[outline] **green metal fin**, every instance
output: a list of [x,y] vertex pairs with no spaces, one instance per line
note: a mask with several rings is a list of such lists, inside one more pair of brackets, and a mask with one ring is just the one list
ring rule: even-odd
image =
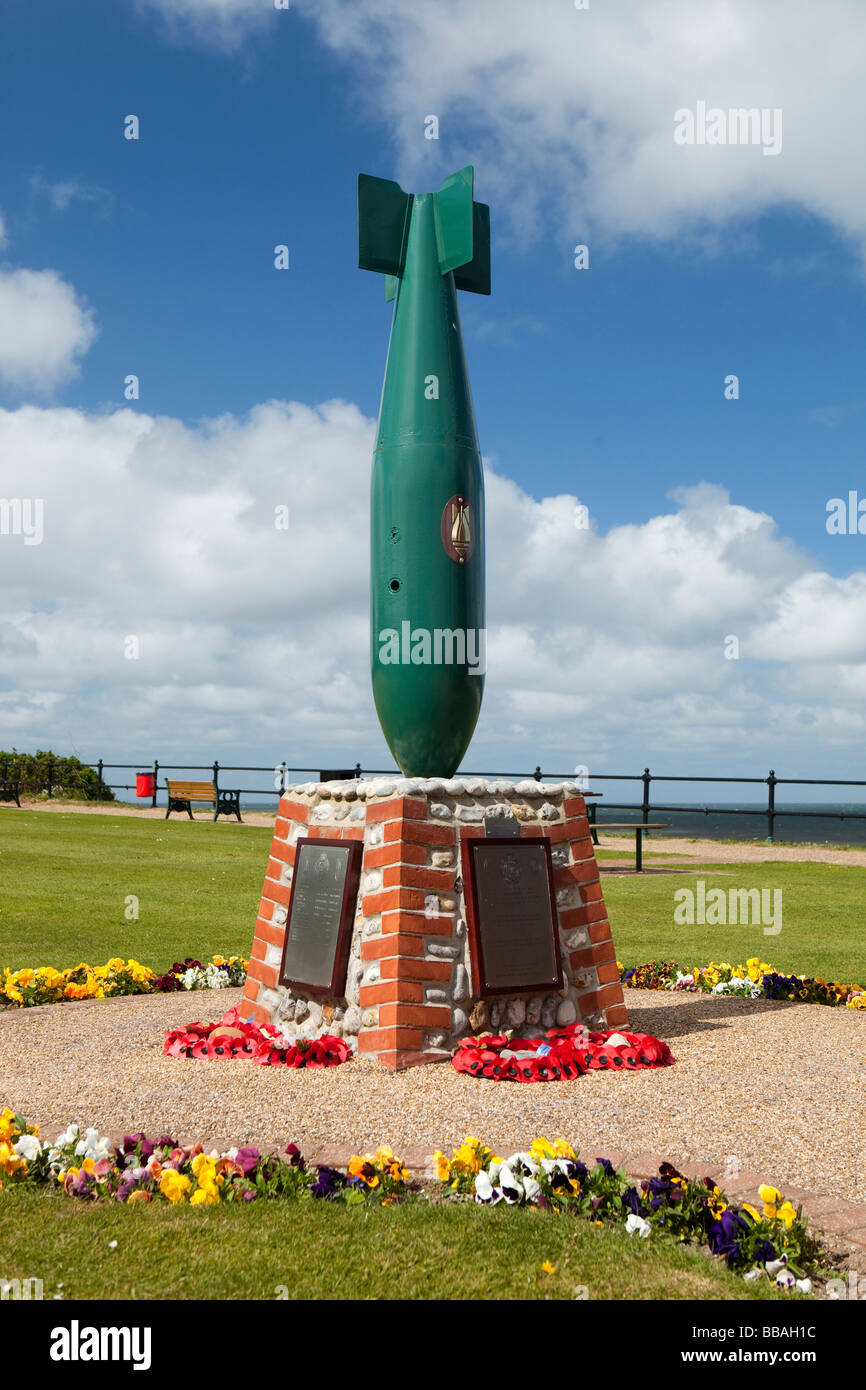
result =
[[448,178],[434,196],[435,223],[440,273],[455,272],[455,287],[484,294],[490,294],[490,252],[489,207],[473,201],[474,172],[472,166],[467,166]]
[[413,195],[405,193],[395,181],[359,174],[358,184],[359,267],[391,276],[401,276],[404,266]]
[[387,274],[385,280],[385,295],[386,303],[396,298],[397,290],[399,285],[400,277],[395,275]]
[[473,258],[454,272],[454,282],[457,289],[487,295],[491,294],[490,223],[489,205],[473,201]]

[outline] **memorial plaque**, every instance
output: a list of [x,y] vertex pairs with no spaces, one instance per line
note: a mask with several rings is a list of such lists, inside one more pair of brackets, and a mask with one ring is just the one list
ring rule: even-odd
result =
[[297,844],[280,979],[280,983],[295,989],[340,997],[344,995],[362,852],[360,842],[353,840],[299,838]]
[[464,874],[475,995],[542,992],[561,989],[563,982],[557,914],[549,838],[543,837],[466,839],[463,845]]

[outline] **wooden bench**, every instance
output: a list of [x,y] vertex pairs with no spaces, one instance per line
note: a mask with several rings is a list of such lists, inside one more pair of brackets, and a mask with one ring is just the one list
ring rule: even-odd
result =
[[598,845],[597,833],[611,831],[634,830],[635,834],[635,872],[642,872],[642,842],[644,831],[666,828],[668,823],[631,822],[623,823],[602,822],[592,821],[591,826],[593,842]]
[[14,801],[20,807],[20,801],[19,797],[20,787],[20,781],[14,781],[3,779],[0,782],[0,801]]
[[205,782],[170,780],[166,779],[166,787],[168,795],[168,805],[165,818],[167,819],[173,811],[186,811],[190,819],[194,819],[191,807],[192,802],[208,803],[214,806],[213,820],[216,821],[220,814],[234,814],[240,823],[241,819],[239,804],[240,790],[226,790],[217,787],[214,782]]

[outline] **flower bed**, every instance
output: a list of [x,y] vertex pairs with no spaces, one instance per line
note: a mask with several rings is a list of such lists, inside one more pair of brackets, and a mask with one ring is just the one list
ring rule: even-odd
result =
[[710,962],[707,966],[683,970],[677,962],[650,962],[628,969],[617,961],[621,983],[630,988],[696,992],[822,1004],[832,1006],[844,1005],[853,1009],[866,1009],[866,991],[858,985],[846,985],[816,977],[783,974],[754,956],[743,965]]
[[462,1039],[451,1061],[456,1070],[486,1079],[531,1082],[570,1080],[590,1069],[625,1070],[671,1065],[674,1059],[666,1043],[650,1035],[612,1030],[589,1033],[581,1024],[575,1023],[564,1028],[548,1030],[544,1036],[532,1039],[517,1037],[510,1032],[498,1035],[485,1034]]
[[335,1066],[347,1060],[351,1054],[349,1046],[340,1038],[325,1034],[314,1040],[300,1039],[291,1044],[276,1026],[241,1020],[239,1008],[231,1008],[218,1023],[196,1023],[166,1031],[164,1053],[174,1057],[219,1059],[241,1058],[263,1065],[284,1065],[290,1068],[317,1068]]
[[[636,1185],[604,1159],[589,1168],[566,1141],[536,1138],[528,1150],[501,1159],[477,1139],[469,1137],[448,1158],[440,1150],[433,1156],[437,1185],[443,1200],[471,1201],[478,1206],[519,1206],[588,1220],[596,1225],[622,1225],[630,1235],[705,1245],[748,1279],[768,1276],[784,1287],[810,1291],[806,1271],[815,1266],[820,1247],[807,1232],[806,1217],[775,1189],[764,1185],[758,1191],[760,1206],[732,1203],[711,1179],[689,1180],[668,1163],[661,1164],[659,1176]],[[289,1144],[282,1155],[268,1154],[251,1145],[207,1154],[200,1143],[184,1146],[168,1135],[152,1140],[143,1133],[129,1134],[117,1146],[93,1128],[83,1131],[74,1123],[52,1143],[39,1139],[39,1128],[7,1108],[0,1113],[0,1184],[40,1186],[80,1200],[214,1206],[226,1203],[265,1200],[332,1200],[348,1204],[377,1203],[384,1206],[430,1199],[420,1184],[411,1185],[406,1164],[385,1144],[373,1154],[353,1155],[345,1168],[307,1164],[296,1145]]]
[[15,971],[5,970],[0,996],[20,1008],[80,999],[88,999],[176,990],[192,990],[243,985],[249,962],[239,955],[227,958],[217,955],[206,965],[191,958],[174,964],[161,976],[134,959],[111,958],[105,965],[94,967],[86,963],[62,971],[46,966]]

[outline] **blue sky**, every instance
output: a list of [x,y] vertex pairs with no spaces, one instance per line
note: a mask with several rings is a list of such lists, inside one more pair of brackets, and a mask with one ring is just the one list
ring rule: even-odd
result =
[[[159,0],[131,6],[95,0],[73,7],[13,0],[4,7],[0,115],[16,137],[5,145],[0,199],[5,269],[55,270],[98,331],[49,383],[15,374],[13,344],[0,353],[0,404],[12,418],[35,406],[45,419],[70,406],[94,429],[123,406],[123,377],[134,371],[142,383],[134,413],[181,422],[200,455],[189,476],[207,472],[204,419],[230,415],[240,424],[263,402],[346,402],[368,421],[377,411],[391,312],[379,277],[357,270],[355,184],[359,170],[430,188],[470,159],[476,166],[476,197],[492,204],[493,296],[460,296],[481,448],[493,469],[537,506],[546,498],[578,498],[590,508],[596,538],[680,512],[669,492],[711,483],[727,490],[731,506],[773,518],[775,559],[753,555],[753,610],[760,608],[763,565],[771,567],[780,601],[767,657],[756,634],[738,676],[750,684],[738,709],[763,764],[779,731],[772,704],[791,699],[779,629],[790,625],[789,564],[808,587],[862,573],[864,538],[827,535],[826,500],[866,486],[863,470],[864,177],[854,136],[841,149],[836,129],[806,158],[797,105],[810,66],[789,35],[809,7],[765,5],[766,28],[739,4],[721,8],[758,27],[747,63],[738,42],[719,42],[716,67],[682,67],[678,97],[784,106],[788,127],[781,155],[765,160],[758,149],[723,151],[724,172],[706,177],[708,150],[680,152],[705,161],[682,184],[665,144],[654,171],[638,152],[644,126],[673,119],[668,94],[644,71],[646,123],[627,108],[628,69],[640,40],[608,16],[571,16],[547,0],[537,10],[552,26],[547,39],[508,37],[505,11],[475,0],[452,11],[456,73],[436,67],[435,6],[364,0],[351,15],[340,0],[270,14],[261,0]],[[68,688],[49,664],[5,662],[10,744],[55,738],[45,713],[63,703],[82,756],[96,747],[92,692],[113,704],[111,671],[99,668],[100,632],[112,622],[91,594],[74,603],[81,640],[93,642],[90,682]],[[273,729],[254,737],[233,717],[179,729],[170,707],[142,694],[143,747],[168,734],[210,748],[272,748]],[[859,580],[842,642],[825,659],[855,673],[851,702],[817,761],[843,765],[858,723],[864,652]],[[606,762],[645,760],[652,748],[686,772],[695,753],[675,733],[683,708],[668,730],[612,727],[597,753]],[[598,87],[560,70],[558,28],[565,21],[610,26]],[[8,622],[47,658],[31,615],[64,602],[63,562],[52,570],[45,545],[43,582],[15,585]],[[484,753],[507,762],[549,727],[551,706],[540,705],[536,732],[523,700],[485,728]],[[833,1],[851,34],[823,32],[825,92],[846,110],[845,51],[860,51],[865,18],[842,0]],[[619,608],[594,619],[623,649],[610,671],[611,688],[630,695],[625,667],[633,637],[616,626],[630,592],[654,581],[639,548],[619,580]],[[797,722],[817,729],[832,670],[807,677],[779,754],[802,758]],[[136,514],[122,496],[99,512],[100,545],[123,554]],[[362,675],[348,660],[351,689],[363,692],[363,718],[346,743],[384,758]],[[240,637],[280,642],[280,623],[251,597]],[[346,505],[363,531],[366,479],[347,502],[336,473],[320,529]],[[709,744],[698,715],[693,739],[717,763],[741,746],[734,727]],[[471,21],[503,18],[484,67]],[[539,682],[568,633],[534,641]],[[583,595],[563,557],[562,606],[579,614]],[[236,459],[235,483],[256,488],[254,457]],[[676,68],[679,30],[654,35]],[[440,140],[422,139],[426,112],[440,111]],[[292,269],[273,269],[273,247],[288,243]],[[573,269],[573,247],[590,244],[590,270]],[[140,141],[122,139],[128,112],[141,117]],[[690,694],[672,666],[674,693],[701,703],[701,681]],[[740,400],[723,399],[726,374],[739,375]],[[552,753],[571,759],[574,732],[566,732]],[[502,91],[514,93],[513,128],[503,118]],[[521,625],[520,604],[501,618],[512,635]],[[354,572],[346,593],[347,615],[364,575]],[[153,619],[169,621],[169,604],[154,596]],[[714,644],[732,630],[722,604]],[[690,16],[696,44],[712,19]],[[764,660],[772,662],[774,690],[760,684]],[[600,549],[594,565],[606,575],[612,558]],[[587,706],[563,715],[583,728]],[[789,14],[781,41],[772,22]],[[171,618],[184,616],[181,587]],[[605,133],[587,137],[584,118]]]

